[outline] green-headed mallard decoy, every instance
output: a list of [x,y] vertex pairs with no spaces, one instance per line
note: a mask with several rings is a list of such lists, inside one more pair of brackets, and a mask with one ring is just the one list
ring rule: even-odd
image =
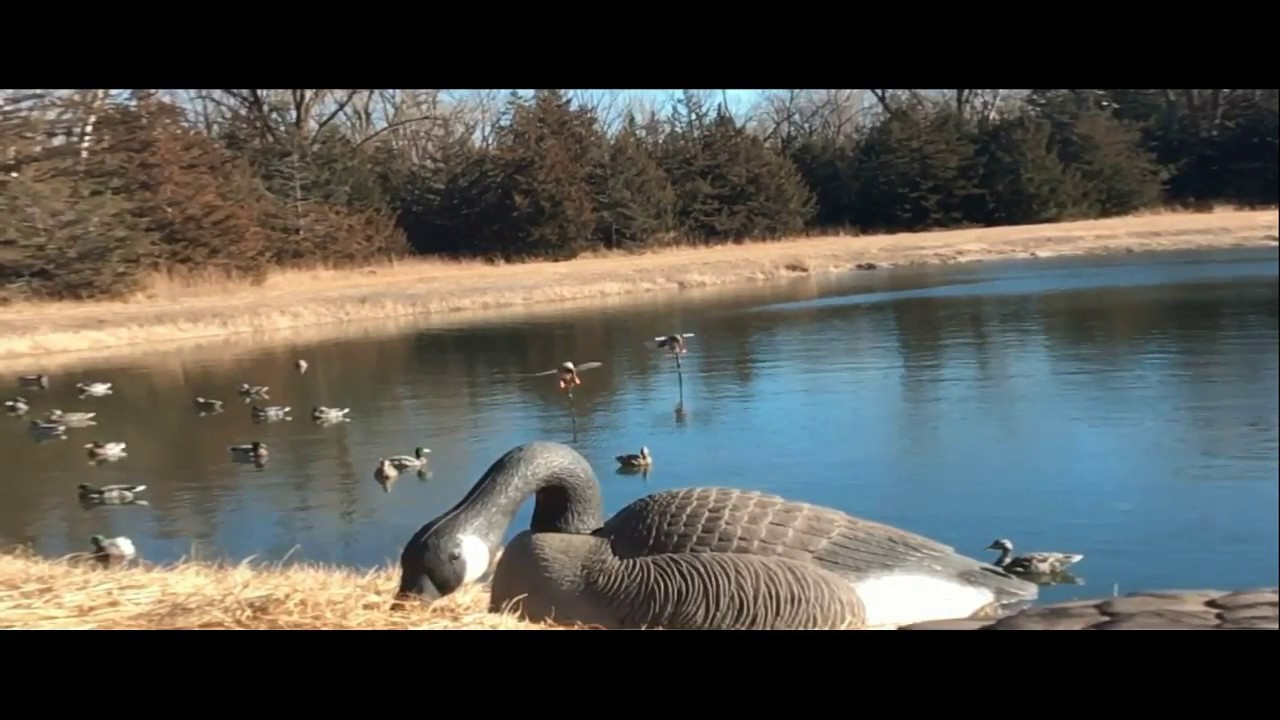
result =
[[259,441],[252,441],[252,443],[232,445],[228,447],[229,452],[237,456],[246,457],[262,458],[268,456],[268,449],[266,445]]
[[1014,575],[1053,575],[1082,560],[1084,556],[1080,554],[1051,552],[1034,552],[1012,557],[1013,545],[1009,539],[1001,538],[992,542],[986,549],[1000,551],[1000,555],[992,564]]
[[23,387],[46,389],[50,386],[49,376],[43,374],[20,375],[18,379],[18,384]]
[[48,433],[61,435],[65,434],[67,427],[64,423],[58,422],[47,422],[32,418],[29,422],[29,427],[33,432]]
[[386,461],[400,471],[406,470],[412,468],[419,468],[425,466],[428,462],[427,454],[432,450],[419,446],[414,449],[414,455],[397,455],[386,458]]

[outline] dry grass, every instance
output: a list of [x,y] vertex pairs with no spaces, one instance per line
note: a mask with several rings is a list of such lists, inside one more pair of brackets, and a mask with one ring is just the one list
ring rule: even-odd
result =
[[429,607],[418,606],[396,611],[390,610],[398,583],[398,570],[388,567],[365,573],[323,566],[240,563],[234,565],[186,561],[170,565],[102,569],[80,554],[50,561],[23,550],[0,554],[0,629],[567,629],[554,626],[531,624],[510,615],[487,612],[488,592],[482,585],[469,588]]
[[1227,210],[1201,213],[1153,212],[1131,217],[1070,223],[859,237],[820,237],[781,242],[671,249],[635,254],[602,253],[563,263],[531,263],[514,266],[422,259],[345,271],[322,269],[276,273],[259,287],[222,278],[193,276],[155,278],[146,294],[123,302],[22,304],[6,307],[0,317],[0,361],[30,360],[53,353],[93,351],[378,318],[484,312],[566,301],[594,300],[848,270],[865,261],[882,266],[978,261],[1002,258],[1257,246],[1275,242],[1279,226],[1276,210],[1248,211]]

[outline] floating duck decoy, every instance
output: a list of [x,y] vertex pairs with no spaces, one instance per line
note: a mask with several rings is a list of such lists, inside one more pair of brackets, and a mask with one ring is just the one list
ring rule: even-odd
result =
[[229,452],[235,455],[245,457],[262,458],[268,456],[268,449],[266,445],[259,441],[254,441],[248,444],[244,444],[232,445],[228,447]]
[[291,420],[288,414],[292,406],[275,406],[261,407],[254,404],[251,408],[251,417],[255,420],[262,421],[262,420],[274,422],[284,420]]
[[67,429],[66,425],[60,422],[47,422],[35,419],[31,419],[29,422],[30,429],[35,432],[64,435]]
[[1052,575],[1062,572],[1068,567],[1082,560],[1084,556],[1080,554],[1051,552],[1034,552],[1012,557],[1013,545],[1009,539],[1001,538],[993,541],[986,549],[1000,551],[1000,555],[992,564],[1014,575]]
[[103,396],[113,394],[113,383],[109,382],[96,382],[88,383],[80,382],[75,385],[80,392],[81,397],[92,396]]
[[97,414],[96,412],[65,412],[57,408],[49,410],[45,420],[66,424],[81,423],[86,423],[92,421]]
[[146,489],[147,485],[121,484],[106,485],[100,488],[94,488],[86,483],[82,483],[78,486],[80,499],[84,500],[109,504],[126,504],[135,501],[139,493]]
[[599,484],[590,464],[567,444],[536,441],[513,448],[496,461],[458,504],[422,527],[408,540],[400,556],[401,576],[397,601],[440,598],[478,580],[488,571],[510,523],[529,495],[537,493],[530,527],[507,544],[495,566],[491,583],[490,611],[513,610],[529,619],[624,628],[657,627],[676,629],[821,629],[843,627],[895,627],[929,620],[992,617],[1026,606],[1038,596],[1038,586],[923,536],[823,507],[759,492],[729,488],[700,487],[660,492],[635,500],[606,521]]
[[324,406],[313,406],[312,419],[321,422],[334,423],[350,420],[345,416],[350,412],[350,408],[331,408]]
[[194,400],[195,404],[201,411],[206,412],[214,413],[222,411],[224,402],[220,400],[206,398],[198,396]]
[[602,366],[603,362],[588,362],[575,365],[572,361],[566,361],[557,368],[532,374],[535,377],[559,374],[559,388],[569,389],[582,383],[577,373]]
[[5,401],[4,405],[7,411],[16,415],[21,415],[26,413],[30,408],[29,402],[24,397],[18,396],[10,400]]
[[89,538],[94,549],[93,556],[103,566],[115,566],[124,564],[136,558],[136,549],[130,538],[123,536],[108,538],[102,535],[95,535]]
[[128,445],[124,442],[110,442],[104,443],[96,440],[84,445],[87,450],[90,457],[97,459],[113,459],[127,456],[126,449]]
[[241,383],[238,389],[238,393],[246,399],[246,403],[250,399],[256,398],[269,399],[268,390],[270,386],[253,386],[247,383]]
[[431,453],[431,450],[421,446],[415,448],[414,455],[400,455],[392,456],[386,459],[396,470],[401,471],[413,468],[419,468],[425,466],[428,462],[427,454]]
[[399,471],[395,465],[385,458],[379,458],[373,475],[375,480],[383,487],[384,492],[389,492],[390,486],[398,476]]
[[695,337],[695,333],[678,333],[670,335],[654,337],[653,341],[658,348],[668,350],[672,355],[685,354],[687,350],[685,338]]
[[652,465],[652,458],[647,446],[642,446],[639,454],[629,454],[619,455],[615,457],[616,461],[623,467],[632,468],[637,468],[648,467]]
[[297,359],[295,363],[295,367],[299,373],[305,373],[308,367],[307,361],[303,359]]
[[49,377],[44,374],[31,374],[18,377],[18,385],[25,387],[47,389],[50,384]]

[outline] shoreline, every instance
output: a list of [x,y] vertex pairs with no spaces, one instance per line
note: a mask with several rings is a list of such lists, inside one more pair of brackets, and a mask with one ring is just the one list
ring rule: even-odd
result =
[[896,267],[1012,259],[1276,246],[1280,220],[1273,210],[1166,213],[1065,223],[865,236],[831,236],[692,248],[675,248],[637,254],[598,254],[558,263],[545,262],[499,265],[425,258],[349,271],[280,271],[258,287],[232,282],[188,284],[159,280],[145,296],[131,301],[24,303],[0,311],[0,363],[40,372],[42,362],[68,356],[136,354],[153,345],[175,346],[190,342],[370,320],[457,321],[579,301],[620,302],[653,295],[700,288],[741,287],[777,280],[830,275],[856,270],[860,263],[874,263],[878,271]]
[[[488,612],[488,586],[478,583],[430,606],[392,610],[399,569],[391,564],[369,571],[328,565],[265,563],[211,563],[185,559],[174,564],[149,566],[144,562],[125,567],[101,568],[83,552],[55,559],[42,558],[23,546],[0,551],[0,629],[237,629],[570,630],[595,628],[532,623],[509,614]],[[1120,597],[1100,597],[1034,606],[996,623],[990,629],[1219,629],[1276,629],[1276,588],[1261,587],[1231,591],[1187,590],[1135,591]],[[983,629],[993,621],[954,620],[883,629]]]

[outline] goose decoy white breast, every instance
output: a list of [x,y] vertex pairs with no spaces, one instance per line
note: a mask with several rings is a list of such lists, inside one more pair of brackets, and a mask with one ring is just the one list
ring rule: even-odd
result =
[[1013,545],[1011,541],[1005,538],[1000,538],[993,541],[986,549],[1000,551],[1000,555],[993,564],[1014,575],[1052,575],[1063,572],[1066,568],[1079,562],[1084,558],[1083,554],[1051,552],[1034,552],[1012,557]]
[[530,527],[506,545],[492,573],[490,611],[500,612],[508,606],[528,619],[625,628],[655,627],[689,629],[816,629],[842,627],[895,627],[929,620],[994,617],[1029,604],[1039,595],[1037,586],[925,537],[823,507],[759,492],[709,486],[666,491],[639,498],[605,521],[598,481],[584,457],[562,443],[535,442],[515,447],[497,460],[458,504],[419,529],[402,549],[398,601],[437,599],[479,580],[488,570],[509,524],[529,494],[537,494]]

